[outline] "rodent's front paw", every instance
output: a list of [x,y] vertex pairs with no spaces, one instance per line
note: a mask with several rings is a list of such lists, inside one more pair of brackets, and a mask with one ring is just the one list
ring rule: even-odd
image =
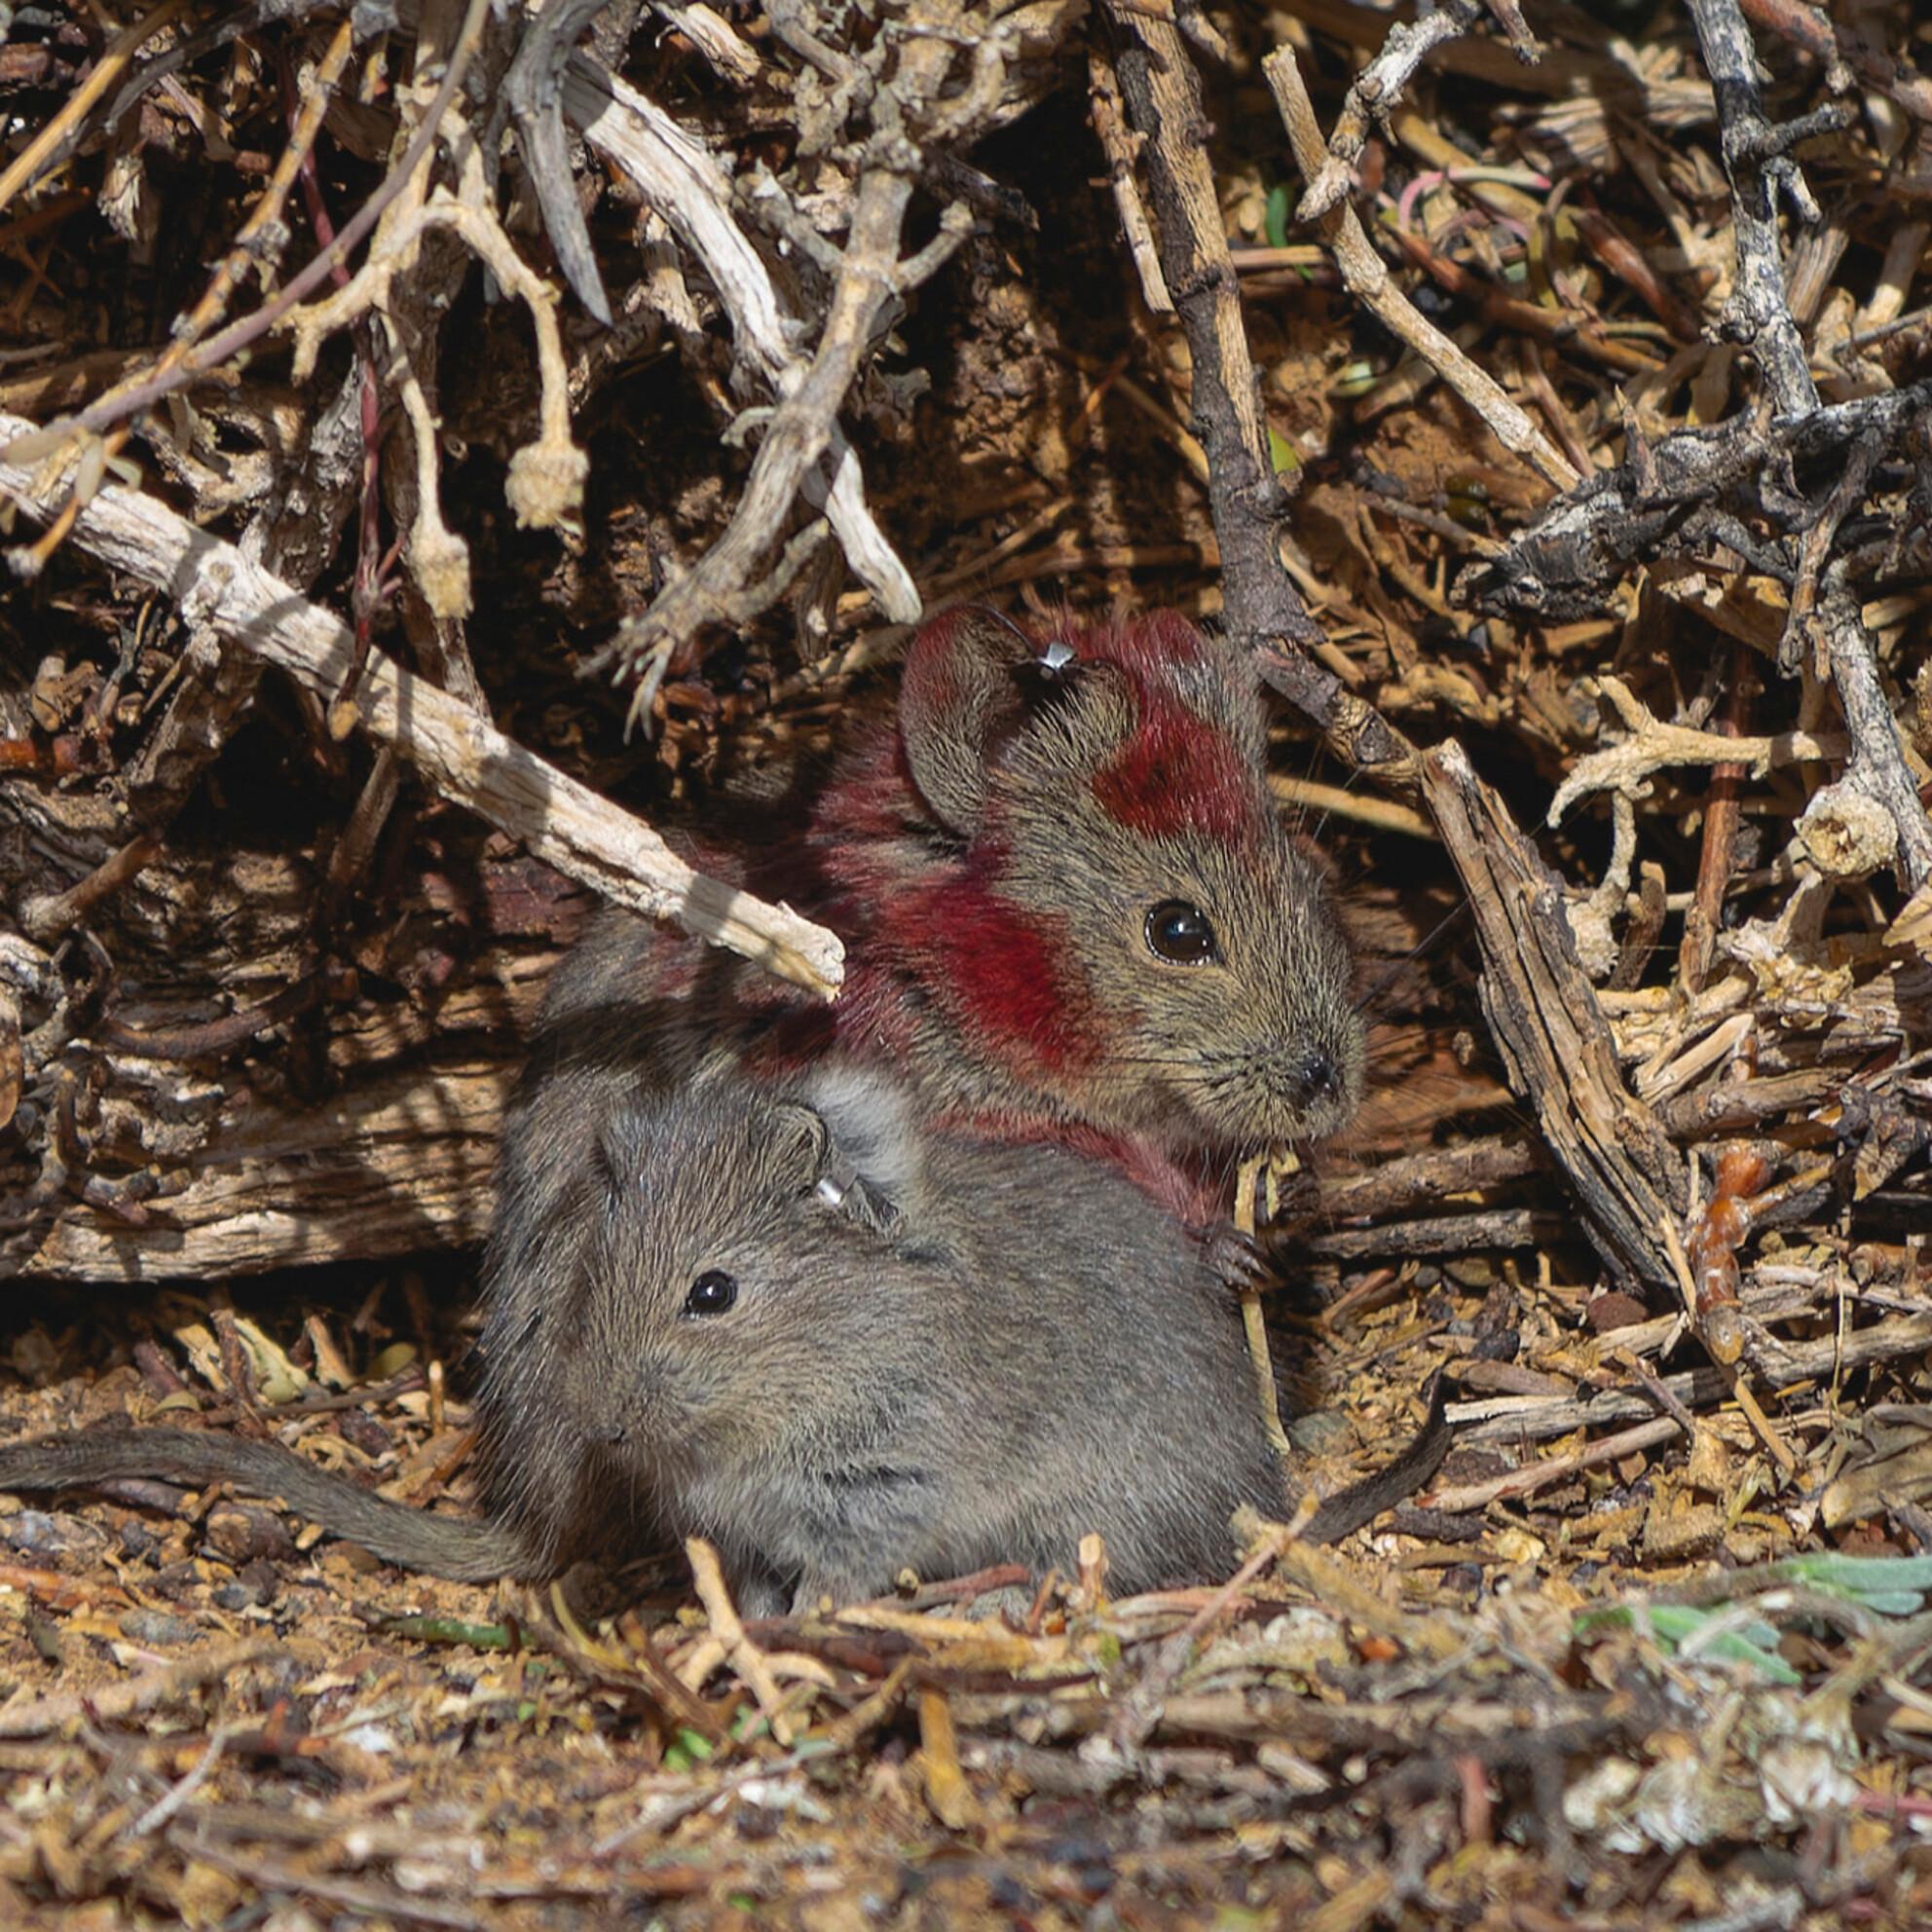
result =
[[1257,1239],[1225,1222],[1205,1230],[1202,1237],[1204,1262],[1213,1277],[1242,1293],[1254,1292],[1277,1285],[1280,1278],[1272,1260]]

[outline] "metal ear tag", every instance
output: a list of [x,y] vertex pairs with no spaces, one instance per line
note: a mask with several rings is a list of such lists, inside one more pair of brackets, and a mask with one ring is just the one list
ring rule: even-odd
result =
[[1075,653],[1071,645],[1061,639],[1054,639],[1043,646],[1036,661],[1048,676],[1057,676],[1075,660]]
[[818,1198],[834,1208],[841,1208],[844,1204],[847,1190],[829,1174],[820,1178],[815,1189]]

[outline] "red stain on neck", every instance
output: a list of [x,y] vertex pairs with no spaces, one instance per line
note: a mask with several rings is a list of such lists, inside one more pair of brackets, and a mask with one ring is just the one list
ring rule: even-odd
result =
[[1205,1231],[1227,1219],[1226,1188],[1215,1178],[1205,1162],[1178,1158],[1141,1136],[1120,1135],[1082,1123],[1008,1113],[992,1114],[956,1110],[940,1115],[934,1124],[944,1131],[962,1132],[990,1142],[1007,1145],[1046,1145],[1061,1149],[1118,1172],[1166,1212],[1192,1230]]
[[977,1046],[1023,1077],[1078,1071],[1101,1057],[1092,1001],[1061,917],[1029,910],[999,892],[996,882],[1004,854],[996,841],[983,840],[967,861],[881,908],[884,945],[937,1007],[949,1011]]
[[1229,733],[1184,703],[1174,685],[1174,667],[1197,665],[1204,646],[1191,625],[1170,612],[1118,629],[1085,634],[1078,646],[1080,656],[1114,664],[1127,675],[1136,705],[1136,724],[1124,746],[1093,779],[1093,794],[1105,814],[1131,831],[1153,836],[1194,834],[1224,843],[1248,846],[1258,837],[1262,800],[1254,767]]
[[1120,1136],[1077,1126],[1060,1138],[1062,1145],[1117,1170],[1163,1209],[1191,1229],[1206,1229],[1226,1215],[1224,1192],[1204,1162],[1178,1157],[1141,1136]]

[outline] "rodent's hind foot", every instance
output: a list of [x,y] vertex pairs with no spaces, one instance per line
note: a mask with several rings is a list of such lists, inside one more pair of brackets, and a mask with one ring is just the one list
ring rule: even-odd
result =
[[862,1578],[843,1573],[808,1570],[799,1577],[790,1598],[790,1615],[796,1618],[870,1602],[889,1593],[890,1585],[875,1577]]
[[759,1570],[729,1579],[733,1605],[742,1620],[749,1622],[776,1620],[799,1613],[799,1591],[768,1571]]
[[635,1600],[635,1591],[616,1574],[592,1558],[574,1563],[556,1581],[567,1609],[582,1627],[589,1628],[630,1607]]

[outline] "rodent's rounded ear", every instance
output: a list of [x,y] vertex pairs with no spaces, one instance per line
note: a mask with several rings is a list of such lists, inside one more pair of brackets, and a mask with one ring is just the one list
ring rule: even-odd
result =
[[992,613],[964,607],[934,619],[920,630],[908,655],[903,672],[899,711],[902,738],[912,779],[931,811],[953,832],[969,836],[977,826],[985,802],[988,765],[997,744],[1010,732],[1025,701],[1018,674],[1037,653],[1026,634]]
[[765,1149],[772,1170],[780,1178],[794,1183],[801,1194],[813,1186],[824,1173],[831,1154],[831,1132],[824,1118],[814,1108],[796,1101],[775,1102],[768,1110],[765,1133]]
[[902,1228],[904,1217],[897,1203],[881,1192],[864,1177],[859,1175],[844,1191],[838,1205],[848,1218],[872,1232],[889,1239],[896,1237]]

